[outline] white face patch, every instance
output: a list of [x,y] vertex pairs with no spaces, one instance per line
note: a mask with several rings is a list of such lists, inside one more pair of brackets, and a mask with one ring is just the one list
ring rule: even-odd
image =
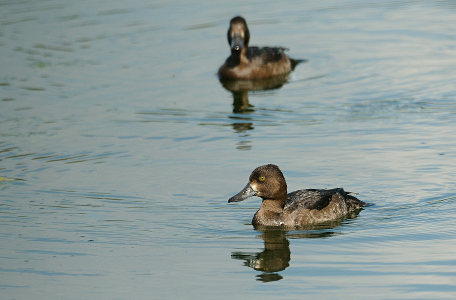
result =
[[240,35],[243,40],[244,38],[244,33],[243,26],[240,24],[233,24],[231,28],[231,37],[233,38],[236,34]]
[[251,183],[250,186],[254,191],[258,193],[258,188],[256,183]]

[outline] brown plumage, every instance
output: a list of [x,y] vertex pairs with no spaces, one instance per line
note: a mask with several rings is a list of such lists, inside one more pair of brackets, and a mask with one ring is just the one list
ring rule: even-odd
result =
[[244,18],[238,16],[231,19],[227,35],[228,40],[231,50],[231,54],[226,60],[224,64],[219,68],[218,73],[220,79],[253,80],[258,79],[263,79],[286,74],[292,71],[297,64],[302,61],[289,58],[284,52],[288,49],[281,47],[249,47],[250,33],[246,22]]
[[260,209],[255,214],[252,221],[253,226],[272,226],[297,227],[318,224],[342,219],[350,215],[356,215],[367,204],[346,192],[342,188],[328,189],[306,189],[300,190],[287,194],[287,185],[282,172],[276,165],[269,164],[258,167],[250,174],[249,182],[242,191],[228,200],[228,202],[238,202],[252,196],[257,196],[263,199]]

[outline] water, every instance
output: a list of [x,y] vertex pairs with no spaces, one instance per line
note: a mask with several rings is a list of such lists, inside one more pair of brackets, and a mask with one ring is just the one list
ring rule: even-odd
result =
[[[395,2],[329,1],[318,3],[239,2],[216,3],[209,1],[67,1],[0,1],[0,240],[0,290],[2,299],[215,299],[290,299],[310,297],[321,299],[454,299],[456,292],[455,254],[456,172],[456,92],[454,81],[456,74],[456,4],[452,1]],[[326,188],[341,186],[373,205],[336,227],[310,230],[259,232],[249,224],[259,204],[259,198],[228,206],[227,199],[244,187],[253,168],[265,163],[277,163],[284,172],[290,191],[305,187]],[[285,85],[277,89],[250,92],[242,98],[244,106],[233,105],[233,95],[222,86],[214,74],[229,52],[225,37],[229,19],[238,13],[246,17],[250,27],[252,44],[289,46],[290,56],[309,60],[296,68]]]

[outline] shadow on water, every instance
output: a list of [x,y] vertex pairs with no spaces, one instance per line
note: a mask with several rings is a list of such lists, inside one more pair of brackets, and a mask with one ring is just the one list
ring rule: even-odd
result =
[[342,220],[334,222],[302,228],[302,230],[289,232],[288,230],[273,228],[256,228],[260,233],[257,237],[263,239],[264,243],[264,249],[259,252],[253,252],[235,251],[231,253],[231,259],[244,260],[244,265],[257,271],[261,271],[261,274],[256,275],[256,280],[266,282],[277,281],[284,278],[279,272],[284,270],[290,266],[290,259],[291,255],[289,238],[293,239],[314,238],[327,238],[339,234],[331,229],[341,224]]

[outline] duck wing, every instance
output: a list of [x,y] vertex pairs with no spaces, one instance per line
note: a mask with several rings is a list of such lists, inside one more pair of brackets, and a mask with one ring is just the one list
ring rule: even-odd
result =
[[344,191],[343,188],[326,189],[305,189],[292,192],[287,195],[287,200],[284,209],[289,210],[295,210],[299,208],[311,209],[315,209],[320,210],[327,206],[330,202],[334,194],[338,194],[342,196],[346,202],[348,206],[358,206],[362,207],[364,203],[353,196],[349,195],[349,193]]
[[247,52],[247,58],[250,60],[261,57],[262,61],[266,63],[269,62],[276,62],[281,60],[285,51],[289,50],[288,49],[283,47],[261,47],[251,46],[253,47],[248,47]]

